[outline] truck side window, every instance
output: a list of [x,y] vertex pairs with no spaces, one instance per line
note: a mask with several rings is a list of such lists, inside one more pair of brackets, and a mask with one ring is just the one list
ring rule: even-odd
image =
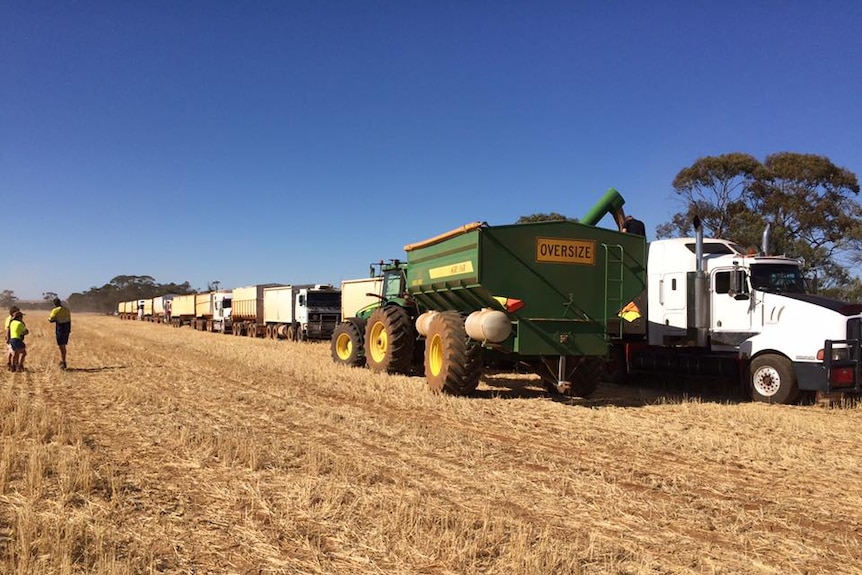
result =
[[730,272],[718,272],[714,275],[715,279],[714,292],[718,294],[725,294],[729,293],[730,289]]

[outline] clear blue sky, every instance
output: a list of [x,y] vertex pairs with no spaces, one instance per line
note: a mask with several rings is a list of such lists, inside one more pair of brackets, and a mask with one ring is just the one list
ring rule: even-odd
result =
[[862,2],[744,1],[735,2],[543,1],[284,1],[262,2],[174,1],[0,1],[0,192],[6,212],[5,247],[0,254],[0,286],[25,300],[53,290],[65,298],[123,274],[151,275],[160,283],[189,281],[197,289],[216,279],[226,288],[268,282],[330,282],[366,276],[369,261],[403,256],[403,246],[475,220],[502,225],[539,211],[581,217],[608,187],[616,187],[627,200],[625,208],[645,221],[649,234],[680,208],[670,185],[677,172],[701,156],[740,151],[759,157],[782,150],[820,154],[862,176]]

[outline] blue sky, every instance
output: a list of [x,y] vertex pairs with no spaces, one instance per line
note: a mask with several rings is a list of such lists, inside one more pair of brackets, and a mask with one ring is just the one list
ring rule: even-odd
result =
[[330,282],[366,276],[369,262],[403,256],[403,246],[476,220],[502,225],[539,211],[581,217],[610,186],[627,199],[625,208],[645,221],[649,235],[681,208],[670,187],[675,174],[701,156],[741,151],[760,157],[780,150],[820,154],[862,176],[862,2],[701,2],[324,1],[232,2],[204,1],[0,1],[0,194],[7,212],[6,247],[0,254],[0,286],[27,300],[52,290],[65,298],[123,274],[152,275],[160,283],[188,281],[198,289],[217,279],[223,288],[270,282]]

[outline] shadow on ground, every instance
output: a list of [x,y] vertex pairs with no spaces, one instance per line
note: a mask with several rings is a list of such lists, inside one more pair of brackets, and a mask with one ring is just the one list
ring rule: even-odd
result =
[[543,398],[566,404],[587,407],[615,406],[622,407],[639,407],[667,403],[678,403],[686,401],[694,401],[727,404],[735,404],[748,401],[737,387],[712,381],[675,381],[657,378],[643,379],[624,385],[603,382],[589,398],[570,397],[549,392],[538,378],[513,373],[489,373],[482,379],[482,383],[473,396],[481,398],[518,399],[530,399]]

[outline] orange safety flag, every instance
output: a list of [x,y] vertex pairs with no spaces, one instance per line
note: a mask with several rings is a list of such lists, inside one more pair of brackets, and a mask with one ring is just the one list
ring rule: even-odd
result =
[[642,316],[638,307],[633,300],[622,309],[619,313],[618,316],[625,320],[629,322],[633,322],[634,321]]
[[521,300],[514,298],[509,298],[502,296],[493,296],[495,300],[499,302],[510,314],[520,309],[525,306],[525,303]]

